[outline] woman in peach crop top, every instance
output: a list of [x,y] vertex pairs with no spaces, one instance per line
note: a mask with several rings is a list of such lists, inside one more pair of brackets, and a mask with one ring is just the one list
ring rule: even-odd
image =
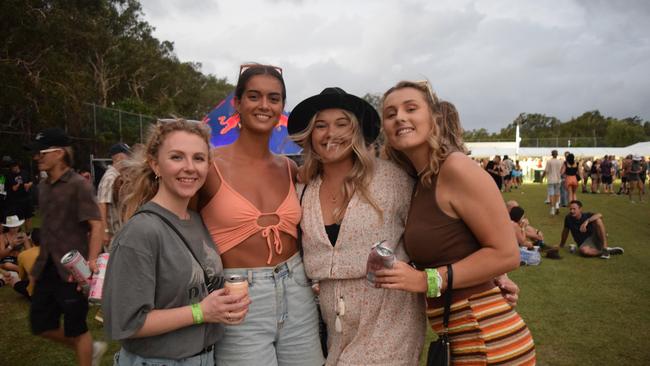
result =
[[[289,176],[288,191],[284,198],[274,211],[262,212],[248,199],[231,187],[223,177],[216,162],[213,165],[221,183],[218,190],[207,204],[202,208],[201,213],[208,229],[220,253],[226,253],[252,236],[260,233],[266,240],[268,248],[268,257],[265,264],[271,264],[274,256],[283,254],[283,245],[281,233],[287,234],[293,238],[297,239],[297,226],[301,217],[301,210],[294,187],[291,167],[294,163],[287,158],[287,172]],[[259,220],[267,215],[277,217],[277,224],[260,225]]]
[[252,303],[242,325],[226,327],[224,337],[216,346],[216,364],[240,365],[285,364],[306,364],[321,365],[324,361],[320,347],[317,312],[314,297],[304,271],[297,243],[297,226],[302,215],[294,185],[297,166],[290,159],[274,155],[268,148],[271,133],[280,120],[286,99],[286,91],[281,69],[271,65],[248,64],[241,67],[234,100],[240,123],[239,137],[230,145],[214,149],[212,155],[214,163],[208,174],[206,182],[198,194],[197,207],[220,253],[226,275],[241,275],[247,278],[249,285],[249,295]]

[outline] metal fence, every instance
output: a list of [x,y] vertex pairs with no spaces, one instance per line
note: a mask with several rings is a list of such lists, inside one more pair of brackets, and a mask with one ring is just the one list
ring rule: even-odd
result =
[[91,122],[83,127],[85,131],[82,131],[82,135],[91,137],[95,144],[95,148],[93,152],[97,155],[102,156],[103,148],[106,150],[113,144],[117,142],[124,142],[131,145],[143,142],[148,126],[156,121],[156,117],[123,111],[118,109],[103,107],[93,104],[86,104],[87,120]]
[[[520,147],[577,147],[600,147],[607,146],[604,137],[550,137],[548,138],[521,138]],[[492,139],[489,138],[485,139],[469,139],[464,142],[514,142],[514,139]]]
[[[79,128],[72,128],[68,126],[59,126],[66,129],[73,142],[75,168],[91,169],[91,155],[101,158],[107,157],[110,146],[117,142],[124,142],[132,146],[143,141],[149,125],[156,121],[156,117],[143,114],[133,113],[118,109],[104,107],[86,102],[83,106],[83,122]],[[0,155],[8,155],[21,162],[29,170],[35,172],[35,167],[28,152],[24,150],[23,145],[33,140],[35,134],[39,130],[33,131],[31,135],[25,131],[2,129],[0,133]]]

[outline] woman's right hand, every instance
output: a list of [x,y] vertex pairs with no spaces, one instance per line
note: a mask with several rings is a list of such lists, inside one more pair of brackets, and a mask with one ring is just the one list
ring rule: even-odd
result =
[[402,290],[417,293],[426,293],[428,284],[427,279],[427,274],[423,271],[419,271],[403,261],[396,260],[393,264],[392,268],[379,270],[375,272],[375,287],[382,288]]
[[215,323],[222,323],[228,325],[233,325],[240,324],[244,319],[248,311],[248,307],[251,301],[247,294],[229,294],[227,290],[223,288],[211,293],[201,301],[200,305],[203,313],[204,322]]

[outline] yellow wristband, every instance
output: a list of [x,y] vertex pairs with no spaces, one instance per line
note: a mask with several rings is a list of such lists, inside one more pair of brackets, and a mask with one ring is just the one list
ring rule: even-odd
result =
[[194,324],[201,324],[204,322],[203,313],[199,303],[195,303],[191,305],[191,308],[193,319]]

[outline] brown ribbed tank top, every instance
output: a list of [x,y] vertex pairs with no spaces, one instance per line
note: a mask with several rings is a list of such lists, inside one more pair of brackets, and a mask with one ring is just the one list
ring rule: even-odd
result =
[[[481,248],[476,238],[468,227],[461,219],[450,217],[439,208],[436,198],[436,191],[437,175],[433,175],[432,180],[432,188],[427,188],[418,180],[412,199],[404,234],[404,247],[409,257],[418,269],[435,268],[455,263],[468,256]],[[454,285],[452,298],[453,302],[467,298],[474,294],[489,290],[495,286],[491,280],[468,288],[459,289]],[[427,304],[429,308],[437,308],[443,306],[442,296],[437,298],[427,298]]]

